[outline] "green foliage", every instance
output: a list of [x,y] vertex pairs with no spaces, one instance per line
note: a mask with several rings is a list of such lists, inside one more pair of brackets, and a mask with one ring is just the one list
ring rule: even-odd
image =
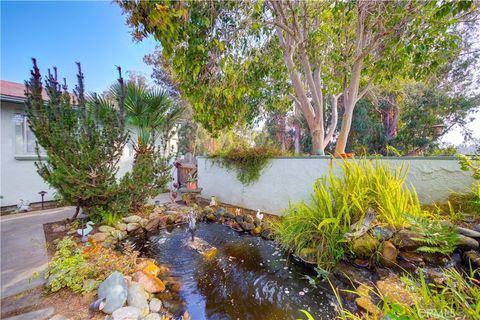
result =
[[371,161],[366,159],[346,160],[336,162],[336,168],[331,168],[327,175],[316,180],[310,203],[302,201],[292,205],[286,210],[284,218],[276,227],[276,234],[282,246],[288,250],[292,250],[300,256],[304,248],[313,248],[317,250],[317,262],[320,267],[326,270],[331,269],[343,256],[348,249],[344,236],[354,222],[363,220],[368,209],[371,208],[377,213],[376,220],[394,227],[403,227],[408,225],[409,221],[406,214],[417,216],[423,216],[418,199],[414,190],[410,190],[404,186],[405,178],[407,171],[403,165],[391,168],[389,164],[378,160]]
[[419,217],[407,216],[408,219],[411,225],[411,230],[420,236],[412,239],[423,244],[422,246],[416,249],[416,251],[428,253],[433,253],[450,254],[456,249],[458,242],[458,235],[454,226],[425,217]]
[[88,242],[89,247],[82,248],[73,238],[67,236],[56,242],[56,252],[46,271],[45,276],[47,280],[47,287],[51,292],[55,292],[63,288],[67,288],[75,292],[82,292],[85,279],[90,279],[102,281],[114,271],[118,271],[126,275],[133,273],[135,269],[138,252],[131,248],[127,248],[119,255],[111,249],[100,247],[94,242]]
[[[472,270],[467,275],[453,268],[442,270],[444,280],[441,284],[427,283],[423,271],[420,270],[419,278],[417,279],[410,274],[400,279],[409,289],[409,294],[413,301],[413,305],[408,305],[393,301],[389,301],[384,297],[380,296],[383,304],[383,317],[388,319],[411,320],[436,319],[446,320],[453,319],[480,319],[480,286],[477,285],[478,280],[479,270]],[[340,305],[339,314],[338,319],[360,320],[362,317],[347,310]]]
[[50,280],[47,283],[49,291],[55,292],[64,287],[70,288],[73,292],[80,292],[83,286],[83,282],[94,275],[94,270],[83,255],[76,242],[70,237],[65,237],[57,242],[56,246],[57,251],[53,259],[49,264],[45,274],[45,278]]
[[[128,138],[124,125],[124,117],[123,108],[117,108],[94,95],[91,99],[86,99],[84,93],[83,75],[78,63],[78,84],[75,91],[75,104],[65,84],[61,87],[57,80],[57,72],[54,68],[54,75],[49,72],[44,86],[34,58],[31,78],[27,83],[27,113],[30,126],[41,146],[47,155],[47,160],[36,162],[38,172],[47,183],[55,189],[65,202],[81,207],[86,214],[90,214],[94,208],[107,208],[111,201],[117,197],[119,191],[115,175],[118,170],[118,163]],[[48,100],[44,100],[42,96],[43,89],[48,94]],[[122,86],[123,81],[120,75],[119,85]],[[121,107],[121,96],[117,102]],[[36,153],[39,154],[39,146]]]
[[476,156],[468,157],[458,153],[457,158],[459,161],[462,170],[472,172],[473,179],[477,180],[473,188],[473,192],[467,195],[463,199],[467,204],[463,206],[467,208],[467,212],[480,213],[480,156]]
[[170,180],[170,173],[171,165],[168,163],[169,159],[163,156],[163,152],[157,149],[150,149],[150,151],[145,153],[137,153],[135,159],[133,166],[131,171],[126,173],[124,177],[120,180],[121,193],[119,197],[123,198],[122,203],[129,203],[131,208],[135,211],[145,204],[148,199],[156,196],[165,190],[165,188]]
[[234,147],[223,151],[219,151],[211,156],[214,160],[219,160],[219,163],[229,169],[233,169],[236,171],[238,180],[244,185],[248,185],[256,181],[260,178],[261,172],[267,165],[271,158],[277,156],[281,156],[282,152],[276,149],[265,147],[259,147],[251,148],[243,146],[238,147]]

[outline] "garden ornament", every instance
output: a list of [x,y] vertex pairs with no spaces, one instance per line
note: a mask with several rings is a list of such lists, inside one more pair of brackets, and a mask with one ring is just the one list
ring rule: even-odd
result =
[[77,232],[81,237],[82,235],[82,241],[86,242],[86,238],[89,233],[93,230],[93,227],[91,227],[95,224],[91,221],[88,221],[86,225],[86,228],[78,229],[77,228]]
[[32,210],[30,206],[30,205],[29,201],[26,201],[22,199],[20,199],[20,201],[18,205],[17,206],[18,211],[21,212],[27,212]]
[[257,209],[256,218],[261,221],[262,221],[262,220],[264,216],[265,215],[261,213],[260,209]]
[[209,204],[209,206],[214,207],[216,207],[218,204],[217,200],[215,196],[213,196],[212,195],[211,200]]

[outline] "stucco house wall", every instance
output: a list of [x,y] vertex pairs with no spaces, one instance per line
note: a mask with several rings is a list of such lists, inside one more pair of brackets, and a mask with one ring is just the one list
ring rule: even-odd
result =
[[[328,157],[288,157],[271,159],[268,165],[262,172],[259,180],[245,187],[236,177],[236,172],[220,166],[209,158],[198,157],[198,183],[202,190],[202,197],[216,196],[220,202],[226,203],[254,210],[259,209],[265,212],[281,215],[284,209],[289,207],[289,201],[309,200],[312,192],[315,179],[325,175],[331,166],[334,172],[339,172],[335,161]],[[410,167],[407,176],[407,184],[414,186],[422,203],[426,204],[434,202],[446,202],[449,195],[453,192],[468,192],[471,188],[473,181],[470,173],[461,170],[457,161],[453,158],[408,158],[390,158],[381,160],[390,162],[392,166],[406,165]]]

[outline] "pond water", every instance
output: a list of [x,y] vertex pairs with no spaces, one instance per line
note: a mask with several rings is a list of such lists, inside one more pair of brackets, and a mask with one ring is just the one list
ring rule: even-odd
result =
[[163,230],[158,234],[149,238],[147,255],[156,259],[159,263],[169,265],[173,276],[182,283],[180,295],[185,302],[185,307],[193,320],[210,319],[239,319],[243,320],[256,319],[303,319],[307,318],[298,310],[303,309],[307,310],[317,319],[335,319],[335,314],[332,302],[334,298],[326,288],[312,288],[303,275],[314,276],[314,271],[307,268],[301,263],[290,259],[277,248],[274,242],[237,232],[219,224],[203,224],[198,224],[195,236],[206,242],[210,246],[217,248],[216,254],[212,257],[207,257],[189,247],[190,235],[185,228],[179,227],[169,231]]

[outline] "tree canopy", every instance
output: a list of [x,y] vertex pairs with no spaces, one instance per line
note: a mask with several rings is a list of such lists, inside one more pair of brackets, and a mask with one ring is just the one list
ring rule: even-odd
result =
[[337,105],[343,109],[343,117],[337,140],[336,153],[344,153],[355,105],[373,85],[400,77],[419,79],[430,74],[457,52],[460,39],[451,29],[474,8],[473,1],[444,2],[438,1],[302,1],[181,1],[118,1],[133,29],[133,36],[139,40],[151,34],[161,43],[161,54],[165,69],[173,83],[178,84],[179,93],[193,105],[195,119],[213,133],[243,121],[251,122],[264,110],[286,110],[296,104],[303,114],[311,132],[314,153],[321,153],[336,136]]

